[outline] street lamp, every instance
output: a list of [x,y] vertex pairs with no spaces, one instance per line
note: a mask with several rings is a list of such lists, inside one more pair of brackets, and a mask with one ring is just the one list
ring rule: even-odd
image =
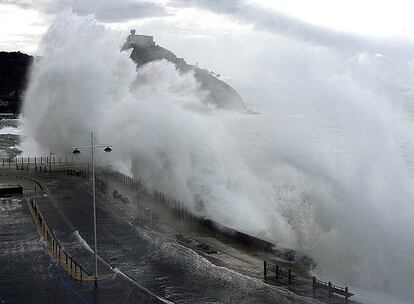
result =
[[91,145],[89,146],[81,146],[71,147],[75,150],[73,150],[73,154],[78,155],[81,153],[79,149],[80,148],[91,148],[92,175],[93,205],[94,227],[94,248],[95,270],[95,274],[94,283],[95,289],[97,288],[98,284],[98,274],[97,251],[97,234],[96,211],[96,207],[95,184],[95,177],[94,154],[94,149],[96,148],[100,148],[105,147],[104,151],[108,153],[112,151],[112,150],[109,145],[107,145],[95,144],[95,141],[94,136],[92,131],[91,134]]

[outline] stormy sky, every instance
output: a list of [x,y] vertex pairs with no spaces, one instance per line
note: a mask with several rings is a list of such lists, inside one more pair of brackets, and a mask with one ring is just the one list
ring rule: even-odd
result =
[[56,15],[69,6],[78,15],[93,14],[98,21],[111,27],[127,29],[139,24],[150,31],[152,26],[162,27],[164,34],[179,32],[183,37],[203,36],[212,34],[218,29],[223,32],[230,28],[234,31],[257,31],[290,36],[309,42],[358,52],[363,51],[401,57],[411,61],[414,44],[414,20],[410,15],[414,6],[410,1],[399,0],[389,1],[362,1],[294,0],[290,1],[276,0],[271,1],[261,0],[122,0],[115,1],[100,0],[0,0],[0,50],[14,50],[35,53],[41,37]]

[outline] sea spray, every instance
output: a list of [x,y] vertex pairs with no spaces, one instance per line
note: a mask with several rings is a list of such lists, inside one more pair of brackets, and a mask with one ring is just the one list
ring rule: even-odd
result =
[[251,51],[268,57],[264,67],[260,64],[248,72],[245,66],[254,66],[243,53],[238,75],[247,84],[247,79],[261,78],[260,91],[251,84],[241,89],[252,105],[256,95],[261,115],[246,115],[216,109],[201,102],[205,94],[191,73],[179,74],[171,63],[164,61],[152,62],[136,70],[127,52],[120,52],[123,36],[100,25],[91,17],[78,17],[67,10],[58,17],[42,40],[41,57],[34,65],[24,105],[24,132],[41,150],[68,153],[72,146],[88,144],[89,131],[94,130],[99,141],[114,145],[113,153],[97,155],[102,164],[110,162],[144,178],[149,185],[159,188],[185,201],[193,212],[199,212],[202,203],[202,214],[223,224],[274,240],[282,246],[291,247],[312,257],[317,262],[316,273],[331,280],[368,289],[383,291],[408,299],[414,296],[411,287],[414,280],[414,242],[411,237],[414,232],[413,186],[407,162],[414,146],[409,136],[413,126],[400,111],[401,102],[393,99],[400,88],[390,81],[388,90],[381,85],[388,81],[369,73],[376,73],[384,58],[366,55],[356,57],[285,38],[276,37],[273,43],[282,42],[274,52],[266,52],[259,41]]

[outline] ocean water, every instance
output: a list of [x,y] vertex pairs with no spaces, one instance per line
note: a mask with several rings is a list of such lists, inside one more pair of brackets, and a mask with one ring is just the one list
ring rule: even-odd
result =
[[22,130],[19,119],[0,119],[0,157],[9,158],[13,158],[19,155],[22,151],[20,150],[21,134]]

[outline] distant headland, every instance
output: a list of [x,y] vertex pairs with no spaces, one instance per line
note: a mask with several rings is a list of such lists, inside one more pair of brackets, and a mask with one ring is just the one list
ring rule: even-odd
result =
[[[131,30],[131,32],[120,51],[132,50],[130,56],[138,67],[153,61],[166,60],[174,64],[179,73],[193,72],[196,79],[200,84],[202,89],[208,93],[204,100],[205,103],[211,104],[218,108],[231,110],[242,111],[249,113],[242,98],[237,91],[225,82],[219,79],[220,75],[206,69],[201,68],[197,65],[190,65],[182,58],[177,57],[172,51],[155,44],[153,36],[141,35],[137,35],[135,30]],[[27,84],[30,66],[35,57],[19,52],[0,52],[0,116],[14,116],[19,114],[25,89]]]
[[0,115],[4,116],[9,115],[13,116],[19,114],[25,88],[27,83],[28,73],[30,66],[33,61],[34,57],[20,52],[0,52]]
[[127,50],[132,49],[131,58],[137,65],[139,67],[149,62],[160,60],[166,60],[174,64],[179,72],[182,73],[193,71],[195,79],[201,84],[201,89],[207,91],[208,94],[204,101],[219,108],[249,112],[242,98],[237,91],[225,82],[219,79],[220,75],[206,69],[202,69],[196,65],[190,65],[182,58],[177,57],[173,52],[156,44],[152,36],[142,35],[137,35],[134,29],[131,32],[121,50]]

